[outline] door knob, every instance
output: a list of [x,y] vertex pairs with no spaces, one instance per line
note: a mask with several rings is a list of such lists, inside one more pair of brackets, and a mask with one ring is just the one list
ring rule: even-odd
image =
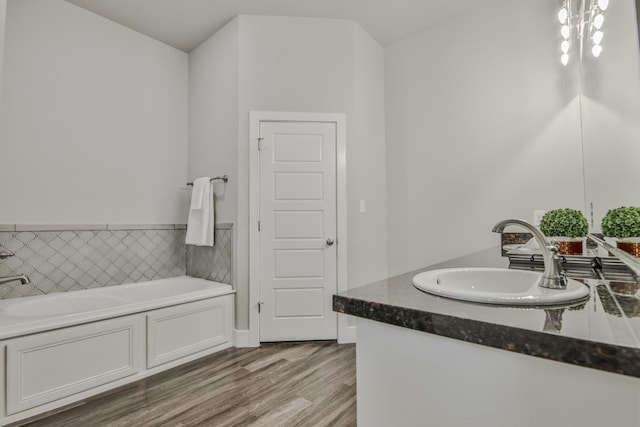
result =
[[328,246],[332,246],[334,244],[334,240],[332,238],[328,238],[326,241],[326,243]]

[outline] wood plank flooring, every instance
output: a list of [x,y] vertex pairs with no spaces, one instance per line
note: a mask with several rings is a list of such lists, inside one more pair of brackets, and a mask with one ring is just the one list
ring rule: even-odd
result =
[[328,342],[262,344],[259,348],[232,348],[92,398],[73,408],[24,425],[53,427],[134,426],[270,426],[356,426],[355,345],[340,345]]

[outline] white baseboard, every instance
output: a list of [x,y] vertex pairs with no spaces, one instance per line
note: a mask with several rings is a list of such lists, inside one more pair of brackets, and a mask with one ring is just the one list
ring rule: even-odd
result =
[[235,347],[255,347],[251,343],[249,330],[240,330],[234,329],[232,334]]
[[356,341],[356,326],[347,326],[339,330],[338,343],[341,344],[355,343]]
[[[260,345],[259,343],[256,344],[251,342],[250,330],[240,330],[234,329],[232,335],[234,346],[239,348],[242,347],[256,347]],[[347,326],[340,331],[338,338],[338,343],[341,344],[356,343],[356,326]]]

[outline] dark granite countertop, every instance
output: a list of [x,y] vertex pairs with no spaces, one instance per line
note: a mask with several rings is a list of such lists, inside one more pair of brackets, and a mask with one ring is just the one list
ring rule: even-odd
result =
[[441,268],[462,267],[509,267],[508,259],[501,257],[499,247],[404,274],[334,295],[333,304],[334,311],[398,326],[519,353],[640,378],[640,300],[634,296],[640,285],[629,275],[612,273],[604,275],[596,270],[569,271],[569,276],[584,282],[591,289],[589,299],[580,303],[548,308],[530,308],[498,306],[460,301],[432,295],[416,289],[412,284],[411,278],[419,272]]

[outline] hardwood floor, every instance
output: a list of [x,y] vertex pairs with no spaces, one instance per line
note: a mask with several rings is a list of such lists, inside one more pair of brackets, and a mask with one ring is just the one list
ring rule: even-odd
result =
[[325,342],[263,344],[258,348],[232,348],[87,400],[78,406],[25,425],[54,427],[127,426],[356,426],[355,345],[341,345]]

